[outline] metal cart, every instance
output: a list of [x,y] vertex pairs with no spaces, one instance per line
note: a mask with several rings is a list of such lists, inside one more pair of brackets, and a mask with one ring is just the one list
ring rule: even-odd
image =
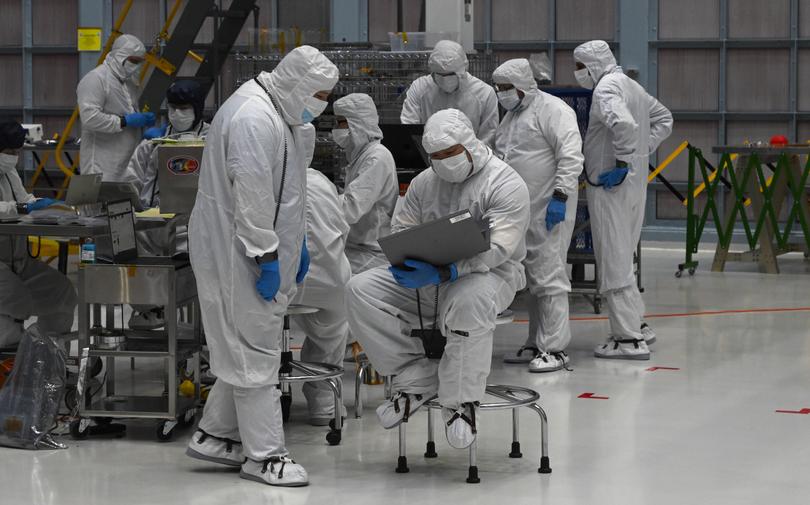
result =
[[[89,435],[122,432],[123,426],[110,424],[113,419],[157,419],[156,436],[161,441],[171,440],[176,425],[191,425],[200,399],[199,355],[201,348],[200,311],[193,272],[188,261],[159,258],[159,264],[82,264],[78,274],[79,294],[79,348],[81,356],[78,391],[78,416],[70,425],[71,436],[79,440]],[[140,394],[123,395],[116,391],[115,366],[117,358],[129,358],[133,368],[135,359],[152,358],[164,359],[162,375],[164,390],[161,395],[148,396]],[[118,327],[114,320],[114,304],[138,304],[163,306],[166,320],[165,330],[139,331],[124,329],[123,320]],[[87,364],[90,357],[100,357],[106,361],[106,372],[102,387],[88,395],[84,386],[87,376]],[[190,397],[181,396],[178,391],[178,371],[186,360],[194,362],[193,380],[195,388],[194,395]],[[189,312],[189,323],[177,324],[178,307]],[[102,326],[100,305],[107,305],[106,324]]]

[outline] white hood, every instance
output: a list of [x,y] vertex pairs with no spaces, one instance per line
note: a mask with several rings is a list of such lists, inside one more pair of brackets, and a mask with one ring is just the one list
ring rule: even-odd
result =
[[468,67],[468,60],[465,52],[462,46],[454,41],[446,40],[442,40],[435,45],[434,49],[429,58],[428,65],[430,72],[445,73],[455,72],[460,78],[466,76]]
[[481,170],[488,162],[492,154],[483,142],[476,138],[471,122],[464,113],[456,109],[443,109],[430,117],[424,127],[424,133],[422,139],[422,144],[427,153],[434,153],[456,145],[461,144],[471,156],[473,161],[473,168],[470,177]]
[[600,40],[594,40],[582,44],[574,50],[574,60],[584,65],[588,70],[596,84],[603,76],[617,68],[617,62],[607,42]]
[[146,52],[144,44],[135,36],[128,34],[123,34],[116,39],[110,51],[105,58],[104,64],[109,67],[112,73],[121,81],[128,79],[123,66],[125,60],[132,56],[143,57]]
[[383,135],[378,125],[379,119],[376,107],[373,100],[369,95],[360,93],[353,93],[336,100],[333,106],[335,115],[345,117],[348,121],[350,136],[352,143],[350,157],[350,161],[357,156],[362,148],[372,141],[382,139]]

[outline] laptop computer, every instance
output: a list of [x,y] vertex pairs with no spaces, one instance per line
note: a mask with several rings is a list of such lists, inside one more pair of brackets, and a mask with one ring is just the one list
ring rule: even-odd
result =
[[160,209],[162,213],[185,214],[190,214],[194,205],[197,192],[202,155],[204,146],[200,142],[182,143],[174,144],[162,144],[157,147],[158,171],[158,183],[160,190]]
[[379,239],[378,243],[391,264],[399,266],[404,264],[405,259],[415,259],[435,265],[445,265],[469,258],[486,251],[490,248],[489,224],[475,220],[469,210],[463,210],[445,217],[419,225]]
[[139,257],[135,229],[135,218],[130,200],[122,200],[107,203],[107,213],[113,263],[150,265],[159,265],[172,264],[176,261],[169,257]]
[[102,181],[102,174],[91,174],[87,175],[73,175],[70,180],[65,201],[68,206],[77,206],[81,205],[94,204],[98,202]]

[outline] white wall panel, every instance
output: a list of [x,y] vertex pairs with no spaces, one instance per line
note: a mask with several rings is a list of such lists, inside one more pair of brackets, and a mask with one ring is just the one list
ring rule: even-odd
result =
[[658,95],[660,100],[671,109],[693,111],[718,111],[719,73],[719,51],[712,49],[667,49],[659,51],[658,56],[659,73],[658,78]]
[[719,37],[719,0],[659,0],[659,39],[665,40],[670,39],[711,39]]
[[728,53],[727,102],[729,111],[786,111],[789,105],[788,100],[789,51],[785,49],[729,49]]
[[556,36],[560,40],[582,40],[601,39],[609,41],[615,39],[615,32],[616,4],[615,0],[557,0]]

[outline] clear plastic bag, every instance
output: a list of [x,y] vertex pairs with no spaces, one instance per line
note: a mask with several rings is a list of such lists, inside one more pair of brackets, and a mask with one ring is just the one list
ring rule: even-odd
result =
[[66,374],[65,353],[52,338],[41,333],[38,327],[35,323],[25,331],[16,355],[14,368],[4,386],[0,391],[0,446],[4,446],[27,449],[59,449],[67,447],[51,437],[50,432],[55,426],[55,421],[59,406],[65,390]]

